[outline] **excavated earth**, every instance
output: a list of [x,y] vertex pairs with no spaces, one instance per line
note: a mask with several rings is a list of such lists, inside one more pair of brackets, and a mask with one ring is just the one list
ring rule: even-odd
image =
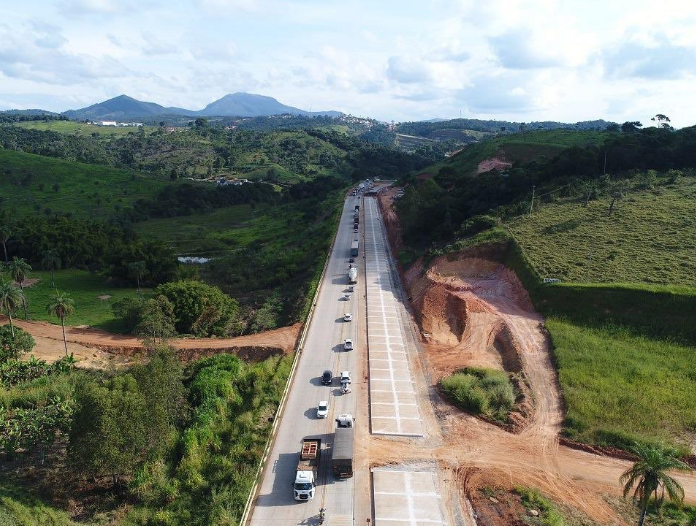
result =
[[[631,464],[627,461],[559,445],[559,434],[564,414],[556,372],[552,362],[552,349],[542,316],[535,312],[527,293],[514,273],[500,263],[501,246],[490,245],[436,258],[426,268],[418,261],[401,275],[409,297],[410,305],[421,339],[423,370],[429,382],[442,433],[442,444],[430,444],[413,440],[398,442],[372,436],[368,448],[372,465],[438,461],[443,482],[451,486],[445,493],[460,497],[451,507],[465,510],[473,505],[469,499],[483,483],[509,488],[519,486],[535,488],[557,502],[569,507],[599,524],[626,524],[605,498],[620,494],[619,477]],[[529,390],[513,416],[512,432],[461,411],[437,396],[437,386],[441,378],[465,366],[483,366],[516,373],[524,378]],[[401,231],[392,204],[397,188],[380,194],[379,200],[390,243],[395,253],[402,246]],[[497,520],[495,508],[487,507],[485,524],[500,526],[514,524],[513,517],[520,510],[501,511]],[[696,475],[677,475],[685,489],[688,502],[696,502]],[[463,477],[461,473],[478,473],[477,477]]]

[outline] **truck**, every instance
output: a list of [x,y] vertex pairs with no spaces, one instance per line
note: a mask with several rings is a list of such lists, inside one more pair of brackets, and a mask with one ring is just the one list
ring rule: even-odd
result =
[[302,442],[300,456],[297,466],[295,480],[293,486],[294,499],[297,501],[305,501],[312,500],[315,495],[315,489],[321,457],[321,439],[315,438],[305,438]]
[[359,204],[356,204],[354,208],[355,212],[359,212],[360,206]]
[[348,276],[349,284],[357,284],[357,280],[358,272],[357,267],[352,266],[354,267],[349,268],[348,272]]
[[351,249],[351,256],[355,256],[354,257],[358,256],[359,252],[359,243],[357,239],[356,239],[352,242]]
[[340,427],[336,428],[334,436],[334,441],[332,449],[332,470],[336,478],[348,478],[353,476],[353,444],[354,442],[353,427]]

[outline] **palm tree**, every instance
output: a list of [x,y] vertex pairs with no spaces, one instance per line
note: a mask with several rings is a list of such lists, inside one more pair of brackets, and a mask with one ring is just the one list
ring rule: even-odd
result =
[[10,227],[6,225],[2,225],[0,228],[0,243],[2,243],[4,252],[4,258],[6,265],[8,262],[8,257],[7,253],[6,244],[9,240],[11,236],[11,231]]
[[636,445],[632,450],[639,458],[632,467],[622,474],[619,480],[624,487],[624,498],[628,495],[635,485],[633,497],[640,509],[640,514],[638,526],[643,526],[649,502],[653,495],[657,508],[661,506],[664,500],[666,492],[669,499],[678,504],[682,504],[684,497],[684,490],[678,481],[667,474],[668,470],[690,471],[690,467],[676,457],[676,452],[671,449],[656,446],[642,445]]
[[23,258],[19,258],[15,256],[10,263],[6,264],[12,278],[19,284],[22,295],[22,302],[24,313],[24,319],[28,320],[26,297],[23,290],[23,284],[32,268]]
[[23,296],[22,292],[15,286],[12,281],[4,280],[0,279],[0,311],[5,311],[9,319],[9,323],[10,325],[12,338],[14,338],[14,331],[12,317],[13,312],[22,304]]
[[137,292],[140,293],[140,282],[146,270],[146,265],[144,261],[136,261],[128,264],[128,269],[130,274],[136,279],[137,285]]
[[59,318],[61,323],[63,339],[64,341],[65,355],[68,356],[67,340],[65,330],[64,319],[75,312],[74,303],[72,299],[66,294],[56,290],[51,302],[47,306],[47,312],[51,315],[53,315]]
[[55,271],[61,267],[62,262],[58,253],[56,249],[52,248],[44,251],[42,257],[42,266],[47,269],[50,269],[52,278],[52,285],[55,290],[55,277],[54,275]]

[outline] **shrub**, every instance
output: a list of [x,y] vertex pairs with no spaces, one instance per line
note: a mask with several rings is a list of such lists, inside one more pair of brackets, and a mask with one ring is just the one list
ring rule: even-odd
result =
[[516,397],[515,390],[508,375],[504,372],[488,369],[466,368],[440,381],[444,391],[453,401],[457,405],[475,414],[481,414],[500,421],[505,421],[514,404]]
[[35,345],[35,341],[31,335],[20,328],[14,326],[14,337],[9,325],[0,326],[0,363],[18,359],[20,355],[31,352]]
[[492,228],[498,226],[499,222],[498,218],[490,215],[478,215],[469,219],[462,223],[461,228],[458,234],[465,237],[473,236],[479,233]]

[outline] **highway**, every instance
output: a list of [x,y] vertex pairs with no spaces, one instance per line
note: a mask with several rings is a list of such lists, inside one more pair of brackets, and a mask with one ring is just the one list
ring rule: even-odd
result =
[[[354,516],[370,516],[369,510],[354,510],[356,477],[360,481],[365,480],[365,473],[357,473],[353,478],[336,480],[330,470],[331,457],[330,446],[332,442],[336,416],[343,413],[356,414],[357,392],[367,389],[364,377],[365,362],[365,304],[363,279],[364,273],[361,267],[357,285],[349,301],[341,300],[348,287],[347,271],[351,242],[359,236],[353,232],[353,209],[360,199],[349,196],[345,202],[336,237],[325,275],[320,287],[317,301],[277,433],[264,470],[249,524],[256,526],[288,526],[317,524],[319,509],[323,507],[327,509],[325,525],[330,526],[352,526]],[[309,436],[321,438],[323,452],[315,499],[308,502],[295,502],[292,487],[302,439]],[[337,380],[329,387],[321,385],[321,375],[325,369],[330,369],[336,375],[345,370],[352,371],[353,393],[342,394]],[[325,419],[316,419],[316,406],[320,400],[329,400],[329,416]],[[344,351],[342,343],[348,337],[355,341],[357,350]],[[355,259],[359,266],[363,265],[363,241],[360,237],[360,257]],[[353,322],[343,322],[343,315],[346,311],[353,314]],[[367,422],[358,421],[355,426],[366,426]]]

